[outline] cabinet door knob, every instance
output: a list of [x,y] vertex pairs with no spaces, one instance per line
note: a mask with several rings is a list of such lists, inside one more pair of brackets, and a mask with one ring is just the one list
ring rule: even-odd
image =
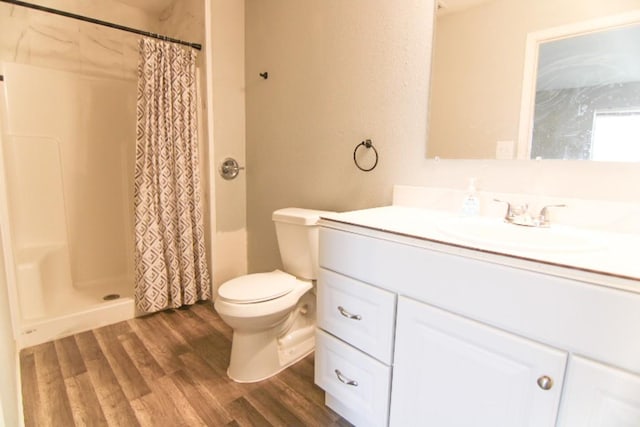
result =
[[338,379],[344,384],[356,387],[358,386],[358,382],[355,380],[350,379],[346,377],[337,369],[335,369],[335,373]]
[[361,320],[362,318],[360,315],[356,315],[352,314],[346,310],[341,306],[338,306],[337,308],[341,315],[347,318],[354,320]]
[[540,388],[544,390],[549,390],[553,387],[554,381],[553,383],[553,379],[548,376],[544,375],[545,376],[542,376],[537,379],[537,383]]

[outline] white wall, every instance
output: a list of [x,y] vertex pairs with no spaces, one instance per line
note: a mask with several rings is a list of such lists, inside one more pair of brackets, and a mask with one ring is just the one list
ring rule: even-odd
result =
[[211,81],[210,102],[212,106],[212,138],[213,154],[210,158],[211,179],[215,187],[215,197],[214,204],[216,215],[213,256],[213,275],[214,289],[223,282],[239,275],[246,274],[247,268],[246,194],[247,176],[251,168],[241,172],[234,180],[224,180],[219,174],[217,170],[226,157],[235,158],[241,166],[245,166],[245,71],[245,9],[243,1],[233,0],[212,0],[208,2],[209,14],[209,34],[207,55],[210,55]]
[[[393,184],[441,186],[464,189],[470,176],[477,176],[479,188],[501,192],[521,192],[542,195],[613,200],[640,200],[640,164],[597,164],[593,162],[538,161],[426,160],[427,110],[432,20],[430,0],[350,0],[272,0],[246,0],[247,180],[249,267],[251,271],[272,269],[280,264],[270,214],[275,209],[287,206],[347,210],[390,204]],[[372,173],[357,171],[352,160],[353,147],[365,138],[371,138],[380,153],[380,163]],[[265,81],[257,75],[269,71],[269,79]]]
[[2,246],[2,240],[0,235],[0,378],[3,378],[0,382],[0,425],[13,426],[19,426],[19,411],[17,377],[18,373],[16,344],[13,335],[9,305],[8,290],[4,260],[4,250]]
[[[391,197],[391,185],[409,172],[423,168],[427,125],[428,80],[430,60],[432,3],[424,0],[384,0],[277,0],[271,1],[247,0],[246,26],[247,146],[249,265],[252,271],[271,269],[280,265],[270,213],[275,209],[290,206],[336,210],[354,209],[388,203]],[[353,163],[352,154],[356,144],[369,137],[381,156],[377,169],[368,173],[359,171]],[[263,80],[258,74],[269,71],[269,80]]]

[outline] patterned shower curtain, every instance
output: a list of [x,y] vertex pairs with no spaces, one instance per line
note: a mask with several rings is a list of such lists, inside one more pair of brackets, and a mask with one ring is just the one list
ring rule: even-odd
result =
[[134,198],[135,210],[135,253],[136,271],[135,296],[137,308],[144,312],[155,312],[169,307],[174,308],[211,298],[211,287],[206,262],[204,231],[200,191],[197,127],[197,95],[195,65],[196,53],[191,49],[186,49],[174,44],[158,40],[142,38],[139,45],[137,109],[137,131]]

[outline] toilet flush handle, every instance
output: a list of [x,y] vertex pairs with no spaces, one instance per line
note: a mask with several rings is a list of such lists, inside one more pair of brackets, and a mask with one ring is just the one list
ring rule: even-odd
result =
[[346,310],[341,306],[338,306],[337,308],[341,315],[349,319],[354,320],[360,320],[363,318],[359,315],[356,315],[352,314]]

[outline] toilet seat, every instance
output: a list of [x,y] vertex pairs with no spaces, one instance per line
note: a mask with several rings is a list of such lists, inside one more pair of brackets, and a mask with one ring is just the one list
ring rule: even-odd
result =
[[267,273],[256,273],[238,277],[225,282],[218,290],[218,297],[227,302],[238,304],[251,304],[263,302],[279,298],[291,292],[296,286],[297,281],[296,277],[292,275],[279,270],[275,270]]

